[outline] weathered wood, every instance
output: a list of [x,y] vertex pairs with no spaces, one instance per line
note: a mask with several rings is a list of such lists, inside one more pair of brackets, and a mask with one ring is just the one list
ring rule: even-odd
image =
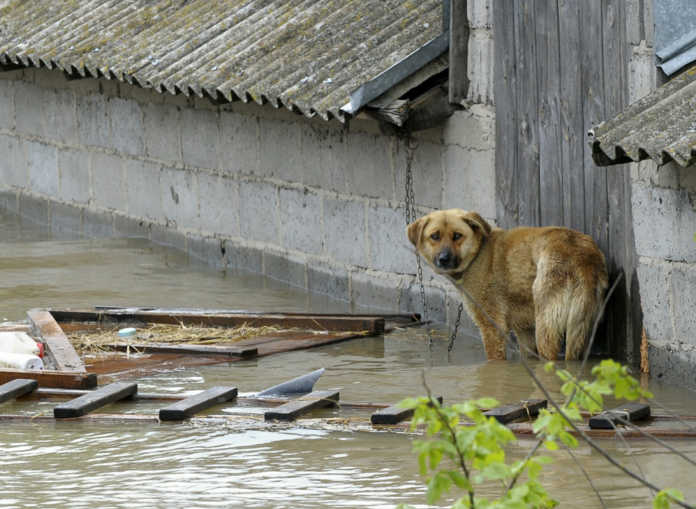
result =
[[74,372],[43,370],[42,371],[26,370],[18,370],[0,369],[0,383],[4,383],[16,379],[20,378],[36,380],[40,387],[49,387],[69,389],[91,389],[97,386],[97,375],[84,372]]
[[489,410],[483,413],[489,417],[493,417],[501,423],[506,424],[523,417],[536,417],[539,413],[540,409],[547,407],[547,400],[543,399],[535,399],[533,400],[523,401],[514,404],[504,405]]
[[559,14],[557,0],[551,1],[538,1],[534,3],[535,13],[533,21],[536,25],[536,38],[535,42],[538,106],[538,117],[535,123],[538,127],[539,137],[539,181],[540,185],[539,208],[540,225],[564,225],[563,202],[563,186],[560,114],[561,105],[560,88],[559,24],[558,19]]
[[36,333],[46,345],[46,354],[57,371],[63,371],[86,372],[85,367],[81,359],[56,321],[50,312],[38,309],[32,309],[27,312],[29,319],[33,326]]
[[[371,415],[370,421],[374,425],[393,425],[408,419],[413,416],[414,410],[409,408],[404,408],[396,404],[379,410]],[[438,396],[437,399],[440,404],[442,404],[443,400],[442,396]]]
[[449,55],[449,84],[448,99],[451,104],[461,104],[467,100],[469,87],[468,70],[468,57],[469,23],[467,11],[468,0],[451,0],[450,5],[449,30],[450,34]]
[[103,345],[103,348],[120,351],[137,351],[141,353],[167,353],[189,355],[219,355],[237,358],[248,358],[256,356],[258,352],[257,347],[251,347],[239,348],[209,345],[194,345],[178,344],[156,343],[112,343]]
[[38,388],[38,384],[36,380],[28,379],[16,379],[0,385],[0,403],[25,395],[34,391]]
[[79,417],[86,414],[95,409],[120,400],[133,396],[137,391],[137,384],[124,382],[116,382],[100,388],[88,394],[83,395],[75,399],[59,405],[54,408],[54,418],[70,418]]
[[512,2],[498,2],[493,7],[493,14],[495,54],[494,71],[494,91],[496,111],[495,175],[496,189],[496,210],[498,224],[505,229],[519,224],[517,173],[517,154],[518,150],[517,135],[518,114],[517,99],[517,84],[514,6]]
[[316,391],[296,399],[272,410],[264,413],[264,420],[280,420],[284,421],[293,420],[302,415],[314,409],[335,405],[339,398],[339,391]]
[[159,410],[159,418],[163,421],[174,421],[183,420],[191,416],[200,411],[236,398],[238,392],[237,388],[231,387],[222,387],[218,386],[206,390],[196,395],[190,397]]
[[250,327],[272,326],[316,330],[341,331],[366,331],[370,334],[379,334],[383,332],[385,320],[380,316],[323,315],[319,314],[259,313],[221,313],[207,314],[203,312],[168,312],[160,310],[146,311],[117,310],[99,311],[77,310],[59,310],[55,309],[50,311],[57,322],[77,321],[120,324],[125,323],[155,323],[233,327],[245,324]]
[[624,421],[632,423],[644,420],[650,417],[651,410],[648,404],[637,402],[628,402],[628,403],[602,413],[589,419],[589,427],[593,429],[614,429],[614,426],[620,424]]

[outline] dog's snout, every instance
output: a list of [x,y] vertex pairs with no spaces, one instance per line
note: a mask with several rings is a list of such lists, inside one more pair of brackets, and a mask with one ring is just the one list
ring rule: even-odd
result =
[[447,248],[441,251],[435,258],[435,265],[441,268],[445,269],[449,269],[453,268],[456,264],[455,256],[451,249]]

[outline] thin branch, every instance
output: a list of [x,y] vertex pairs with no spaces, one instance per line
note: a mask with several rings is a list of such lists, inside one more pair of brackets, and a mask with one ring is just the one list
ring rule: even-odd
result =
[[566,444],[562,443],[565,449],[574,461],[583,474],[587,480],[592,489],[595,493],[601,504],[603,508],[607,507],[599,491],[595,486],[586,469],[582,465],[572,451]]
[[[523,462],[523,465],[527,465],[526,464],[536,452],[543,443],[543,439],[539,439],[532,449],[528,453]],[[517,481],[523,470],[522,467],[519,472],[514,476],[507,488],[506,493],[513,489]]]

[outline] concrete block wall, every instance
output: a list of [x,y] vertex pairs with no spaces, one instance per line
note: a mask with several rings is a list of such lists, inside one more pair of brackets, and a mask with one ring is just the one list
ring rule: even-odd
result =
[[[631,191],[634,233],[638,263],[637,273],[639,282],[644,327],[648,341],[648,357],[652,376],[696,389],[696,305],[696,167],[682,168],[673,163],[658,167],[651,159],[631,165]],[[630,46],[629,79],[629,102],[638,100],[656,87],[661,79],[655,67],[652,2],[644,0],[628,0],[626,26]]]
[[[205,100],[157,93],[110,80],[65,80],[59,71],[25,70],[0,73],[0,150],[9,155],[0,161],[0,191],[14,210],[40,221],[57,225],[65,214],[67,226],[89,235],[134,235],[180,248],[219,267],[255,271],[309,290],[330,294],[359,306],[406,312],[421,310],[414,252],[406,237],[403,200],[407,149],[403,139],[382,133],[375,121],[354,119],[349,126],[304,118],[283,110],[239,103],[217,106]],[[419,213],[448,206],[476,210],[494,222],[494,119],[492,107],[484,102],[454,115],[444,128],[418,133],[412,170]],[[459,297],[448,282],[425,270],[430,318],[439,322],[452,321]]]

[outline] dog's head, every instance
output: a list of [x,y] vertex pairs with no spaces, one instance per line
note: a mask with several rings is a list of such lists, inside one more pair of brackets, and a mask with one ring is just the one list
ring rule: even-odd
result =
[[484,240],[489,236],[492,230],[490,226],[478,213],[459,209],[451,209],[433,212],[416,220],[407,227],[407,232],[409,239],[420,255],[424,257],[437,273],[448,275],[455,277],[466,269],[475,257]]

